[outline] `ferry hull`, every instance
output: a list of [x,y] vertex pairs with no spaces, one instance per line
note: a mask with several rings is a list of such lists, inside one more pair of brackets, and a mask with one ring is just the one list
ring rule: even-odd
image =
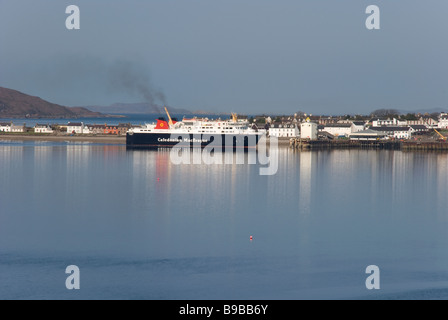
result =
[[126,145],[128,149],[148,149],[171,148],[175,147],[184,148],[204,148],[208,146],[217,148],[221,147],[223,151],[231,149],[231,150],[257,148],[256,147],[262,134],[256,134],[247,135],[239,134],[235,135],[225,134],[212,135],[208,134],[185,134],[157,133],[127,133],[126,138]]

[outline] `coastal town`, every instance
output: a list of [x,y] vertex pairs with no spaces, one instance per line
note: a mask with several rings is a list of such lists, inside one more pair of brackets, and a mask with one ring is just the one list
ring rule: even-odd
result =
[[[443,142],[447,140],[448,132],[448,113],[418,114],[379,116],[318,116],[300,112],[293,115],[279,116],[268,116],[264,115],[254,116],[238,116],[239,121],[246,121],[261,130],[266,130],[269,136],[284,139],[295,138],[313,140],[330,140],[375,141],[382,140],[439,141]],[[64,124],[49,124],[37,123],[32,127],[12,121],[10,122],[0,122],[0,134],[9,135],[64,136],[125,136],[129,129],[141,126],[129,123],[109,124],[99,124],[79,122],[68,122]]]

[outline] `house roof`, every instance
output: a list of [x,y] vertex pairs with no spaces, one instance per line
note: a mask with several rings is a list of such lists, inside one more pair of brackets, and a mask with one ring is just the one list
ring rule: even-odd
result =
[[374,118],[371,120],[376,121],[392,121],[396,118],[391,118],[381,117],[379,118]]
[[428,130],[428,128],[424,125],[411,125],[409,126],[415,130]]
[[292,129],[296,127],[296,124],[293,124],[285,123],[283,124],[275,124],[271,125],[271,128],[281,128]]
[[393,131],[391,132],[400,131],[409,131],[410,129],[410,127],[401,127],[384,126],[380,127],[372,127],[369,129],[377,131],[388,132]]
[[81,126],[84,124],[80,123],[72,123],[70,122],[69,121],[68,126]]
[[352,123],[328,123],[330,124],[325,124],[323,125],[325,129],[326,128],[332,127],[335,128],[350,128],[352,125]]
[[381,131],[374,130],[370,129],[368,129],[354,133],[350,135],[352,136],[356,136],[358,135],[367,136],[371,135],[372,136],[384,136],[385,134]]
[[361,121],[353,121],[353,124],[357,126],[364,126],[365,124],[365,122]]

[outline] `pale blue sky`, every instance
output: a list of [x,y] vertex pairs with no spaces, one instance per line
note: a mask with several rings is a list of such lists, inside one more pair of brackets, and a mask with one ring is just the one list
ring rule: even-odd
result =
[[[274,112],[279,113],[292,113],[298,110],[316,114],[368,113],[377,108],[417,109],[448,108],[448,62],[448,0],[416,1],[366,0],[229,0],[87,1],[38,1],[0,0],[0,86],[16,89],[64,105],[70,106],[144,101],[143,89],[132,88],[133,82],[144,83],[152,94],[163,93],[169,105],[188,109],[248,113]],[[81,9],[81,30],[70,31],[65,28],[65,8],[72,3]],[[366,7],[372,4],[378,5],[381,11],[381,30],[370,31],[365,28]]]

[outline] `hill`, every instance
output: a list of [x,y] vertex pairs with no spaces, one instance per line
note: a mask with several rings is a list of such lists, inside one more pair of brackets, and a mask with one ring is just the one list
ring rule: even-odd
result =
[[98,112],[93,112],[85,108],[71,108],[52,103],[35,96],[31,96],[15,90],[6,88],[0,87],[0,118],[73,118],[96,117],[103,117],[104,115]]

